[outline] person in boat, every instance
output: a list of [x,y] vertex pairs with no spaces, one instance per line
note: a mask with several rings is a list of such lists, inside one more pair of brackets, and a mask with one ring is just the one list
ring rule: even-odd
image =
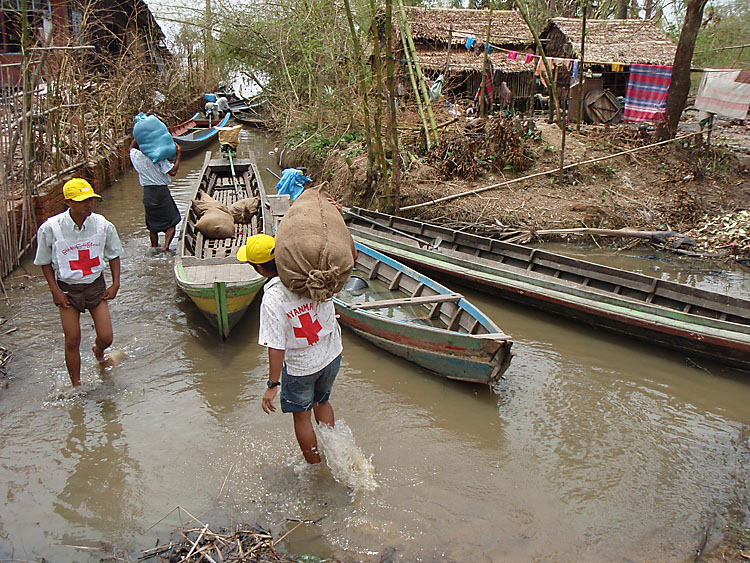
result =
[[[100,197],[86,180],[74,177],[63,185],[63,194],[68,210],[48,219],[40,226],[37,236],[37,249],[34,263],[40,266],[47,282],[54,302],[59,311],[65,339],[65,362],[73,386],[80,386],[80,345],[81,339],[80,316],[88,308],[94,322],[96,336],[92,350],[98,362],[104,367],[111,365],[111,361],[104,351],[113,343],[113,332],[108,302],[115,298],[120,287],[120,259],[123,249],[115,226],[101,215],[93,213],[94,204]],[[108,261],[113,282],[107,288],[103,272]]]
[[145,209],[146,225],[149,232],[150,244],[152,248],[159,248],[159,233],[165,233],[164,242],[160,250],[165,253],[169,251],[169,247],[175,235],[175,230],[181,219],[179,211],[169,189],[171,178],[177,174],[180,165],[181,153],[180,146],[176,143],[176,157],[174,163],[168,159],[159,160],[155,164],[149,157],[139,150],[137,142],[134,138],[130,145],[130,157],[133,167],[138,174],[139,182],[143,188],[143,202]]
[[305,459],[310,464],[320,463],[321,459],[317,446],[317,439],[312,423],[311,410],[317,423],[334,427],[334,411],[330,401],[331,390],[340,367],[342,350],[341,332],[332,301],[315,302],[290,291],[281,283],[274,258],[275,239],[265,234],[250,236],[237,255],[238,260],[250,263],[257,272],[270,280],[265,284],[261,305],[258,343],[268,349],[269,375],[261,406],[266,413],[276,412],[274,402],[279,385],[281,390],[280,405],[283,413],[292,413],[296,437]]

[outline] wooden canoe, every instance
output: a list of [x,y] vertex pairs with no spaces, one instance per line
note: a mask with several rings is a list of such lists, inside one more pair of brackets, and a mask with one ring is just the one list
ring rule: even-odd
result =
[[[511,339],[490,319],[460,295],[396,261],[357,242],[358,255],[352,275],[345,289],[338,293],[333,299],[341,324],[375,345],[441,376],[456,380],[483,383],[493,383],[505,372],[511,358]],[[356,282],[362,287],[349,288]]]
[[[264,231],[262,206],[249,224],[236,224],[233,238],[219,239],[206,239],[196,228],[197,217],[191,205],[184,215],[174,268],[174,273],[177,285],[191,299],[225,340],[231,330],[241,318],[266,280],[248,264],[237,261],[236,256],[237,250],[246,243],[247,237]],[[257,166],[252,158],[233,159],[234,178],[232,174],[232,166],[227,158],[212,159],[210,150],[206,155],[191,201],[197,198],[200,192],[204,192],[228,207],[239,199],[258,196],[264,189]]]
[[218,127],[222,127],[226,126],[229,120],[231,114],[227,113],[219,122],[212,122],[204,118],[200,113],[196,113],[192,118],[176,126],[168,128],[174,140],[181,148],[182,152],[190,152],[204,147],[217,137],[218,133]]
[[690,357],[705,358],[750,371],[750,300],[722,294],[615,268],[595,264],[546,251],[500,241],[414,220],[353,208],[346,220],[355,239],[418,269],[445,277],[496,296],[532,306],[546,311],[675,350]]

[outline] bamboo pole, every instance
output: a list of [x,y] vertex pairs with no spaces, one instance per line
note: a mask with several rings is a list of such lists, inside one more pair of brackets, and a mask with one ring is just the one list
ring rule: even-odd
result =
[[[464,192],[459,193],[428,201],[403,207],[402,211],[425,207],[433,204],[451,200],[466,196],[475,194],[521,182],[527,180],[559,172],[559,169],[555,168],[502,182]],[[671,142],[701,134],[700,131],[687,134],[648,145],[627,150],[605,156],[569,164],[562,168],[566,170],[587,164],[595,163],[655,147]]]
[[546,70],[547,84],[553,99],[557,124],[561,131],[560,162],[559,172],[561,179],[564,171],[564,157],[566,138],[566,125],[562,113],[561,105],[556,87],[557,75],[556,71],[553,77],[544,48],[537,32],[529,18],[528,14],[522,0],[514,0],[515,4],[533,36]]
[[[401,159],[397,126],[395,86],[393,55],[392,22],[392,0],[386,0],[386,18],[385,22],[386,28],[386,76],[389,106],[390,124],[390,136],[392,156],[391,163],[391,177],[394,199],[395,197],[394,210],[398,214],[399,207],[401,172]],[[387,192],[386,196],[390,196],[390,192]]]
[[587,0],[582,0],[582,17],[581,40],[581,54],[579,68],[579,96],[577,128],[577,131],[580,132],[583,119],[584,80],[585,41],[586,27],[587,4]]
[[415,97],[416,102],[425,133],[427,148],[430,149],[432,145],[432,138],[420,96],[410,53],[408,47],[408,43],[406,37],[405,23],[401,17],[397,17],[399,24],[400,31],[405,58],[407,62],[407,66],[409,73],[410,81]]
[[376,78],[376,93],[375,114],[374,121],[376,150],[379,162],[384,184],[386,196],[390,199],[390,191],[389,180],[387,174],[387,165],[382,140],[382,111],[383,89],[380,48],[379,41],[379,34],[376,21],[376,9],[374,0],[369,0],[372,15],[373,35],[373,61],[375,66]]
[[[490,2],[488,23],[487,28],[482,70],[479,89],[480,111],[480,117],[486,118],[488,112],[485,87],[486,74],[489,70],[488,66],[491,31],[493,8],[492,2]],[[494,75],[492,79],[494,82]]]
[[429,93],[425,83],[414,44],[404,6],[403,0],[398,0],[400,10],[408,46],[414,63],[417,79],[424,101],[433,135],[436,141],[439,139],[439,134],[436,128],[434,116],[432,110],[432,105],[429,97]]
[[371,175],[374,162],[373,141],[372,137],[373,133],[369,110],[369,101],[368,96],[369,82],[367,78],[365,66],[362,58],[360,45],[354,24],[352,12],[349,0],[344,0],[348,23],[352,37],[356,62],[358,69],[359,79],[357,85],[358,90],[363,100],[364,123],[366,136],[365,141],[368,158],[368,171]]

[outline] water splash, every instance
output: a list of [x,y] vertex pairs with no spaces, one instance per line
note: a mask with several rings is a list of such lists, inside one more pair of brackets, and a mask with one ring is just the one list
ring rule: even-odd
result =
[[348,487],[353,493],[374,491],[378,486],[375,476],[375,469],[370,458],[366,457],[357,446],[350,428],[342,421],[337,421],[335,428],[324,425],[317,425],[316,430],[320,450],[324,455],[326,463],[330,469],[333,477],[336,481]]

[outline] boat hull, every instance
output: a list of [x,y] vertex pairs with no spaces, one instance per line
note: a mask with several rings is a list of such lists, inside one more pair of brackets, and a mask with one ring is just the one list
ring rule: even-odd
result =
[[493,351],[490,346],[484,347],[481,342],[461,338],[454,334],[441,334],[436,331],[421,330],[407,323],[389,322],[386,318],[359,314],[334,299],[341,324],[372,344],[392,354],[414,363],[427,370],[450,379],[475,383],[493,383],[500,377],[507,367],[511,357],[509,340],[499,350]]
[[[383,295],[383,289],[370,288],[359,297],[345,298],[346,292],[339,293],[333,300],[341,325],[380,348],[446,378],[477,383],[493,383],[501,377],[510,362],[512,341],[485,315],[465,299],[423,275],[364,245],[357,243],[358,257],[354,272],[369,273],[371,277],[383,277],[389,284],[387,294],[396,287],[408,295],[394,301]],[[436,311],[449,300],[454,302],[448,315],[453,320],[445,325],[431,326],[430,321],[440,316]],[[423,298],[427,309],[413,317],[406,314],[399,317],[391,307],[420,307]],[[409,287],[419,288],[419,297],[409,297]],[[478,332],[469,332],[467,326],[476,330],[481,327]],[[458,322],[459,317],[464,319],[464,325]],[[363,261],[363,255],[368,257],[368,262]]]
[[389,237],[373,232],[354,230],[356,239],[417,269],[499,297],[624,335],[677,351],[689,357],[705,358],[750,372],[750,327],[715,319],[706,318],[631,300],[615,295],[604,294],[591,289],[569,287],[541,277],[536,277],[491,264],[487,261],[425,246],[421,247],[414,242],[397,236]]
[[181,148],[182,152],[189,152],[197,150],[206,146],[218,137],[218,127],[222,127],[226,126],[231,115],[228,112],[219,122],[212,126],[208,126],[208,121],[201,121],[194,119],[182,124],[171,130],[171,132],[188,130],[185,133],[177,135],[173,133],[172,138]]
[[177,285],[191,300],[199,310],[218,331],[223,340],[228,338],[230,332],[243,316],[267,279],[260,276],[242,284],[217,281],[210,283],[199,283],[189,280],[184,268],[180,265],[175,267],[175,277]]
[[[260,275],[248,264],[237,261],[236,253],[249,237],[262,231],[264,227],[264,215],[262,209],[246,223],[235,223],[233,236],[219,239],[205,238],[197,227],[199,217],[191,204],[184,214],[174,269],[174,275],[177,286],[183,291],[217,330],[223,339],[227,338],[231,330],[240,320],[266,281],[265,277]],[[198,193],[209,195],[229,208],[236,200],[259,196],[260,191],[264,190],[257,167],[252,157],[230,161],[224,158],[212,159],[211,151],[206,153],[200,177],[197,181],[191,200],[198,199]]]

